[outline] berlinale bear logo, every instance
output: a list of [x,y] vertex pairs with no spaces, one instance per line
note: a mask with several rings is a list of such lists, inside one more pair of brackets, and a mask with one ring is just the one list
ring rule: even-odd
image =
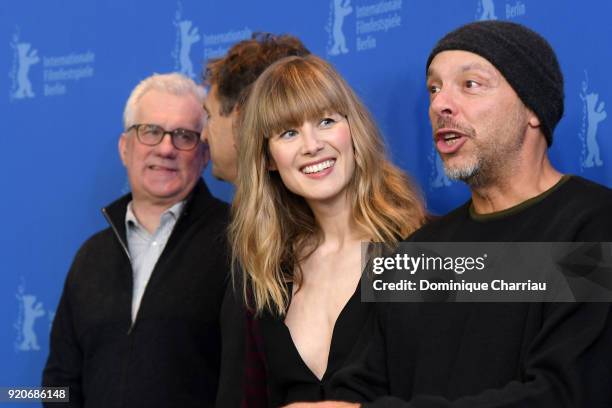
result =
[[182,5],[179,3],[178,9],[175,15],[174,25],[176,26],[177,32],[177,36],[175,48],[172,54],[175,60],[175,68],[181,73],[192,78],[195,77],[193,66],[190,56],[192,46],[196,43],[201,40],[198,28],[194,26],[192,21],[182,19]]
[[582,84],[580,96],[583,102],[583,123],[580,136],[583,146],[581,161],[582,166],[585,168],[600,167],[604,165],[600,155],[600,148],[597,140],[597,136],[599,124],[607,118],[607,114],[605,110],[605,103],[600,100],[600,95],[589,90],[588,72],[585,69],[585,78]]
[[334,55],[345,54],[349,51],[346,44],[346,38],[343,31],[343,26],[345,17],[352,13],[353,10],[350,4],[350,0],[332,0],[333,21],[330,34],[333,41],[333,46],[328,50],[328,54],[334,56]]
[[19,287],[16,296],[19,303],[19,312],[17,320],[14,326],[17,331],[17,336],[15,344],[16,350],[23,351],[40,350],[40,346],[38,342],[38,338],[34,329],[36,321],[41,317],[47,314],[43,306],[42,302],[38,301],[36,296],[31,294],[26,294],[24,289],[25,285],[22,283]]
[[32,84],[29,78],[29,73],[31,66],[40,62],[40,58],[38,55],[38,50],[32,48],[32,44],[19,41],[19,35],[18,33],[13,36],[13,40],[10,45],[14,50],[15,59],[13,65],[13,70],[10,75],[13,80],[13,90],[11,93],[11,99],[18,99],[33,98],[35,95],[32,88]]
[[493,0],[479,0],[479,3],[477,11],[477,19],[481,21],[484,20],[496,20],[498,19],[495,13],[495,5]]

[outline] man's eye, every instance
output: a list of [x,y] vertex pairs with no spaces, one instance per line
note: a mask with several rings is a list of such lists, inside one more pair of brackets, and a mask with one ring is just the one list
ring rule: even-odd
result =
[[151,135],[153,136],[158,135],[164,131],[158,126],[150,125],[145,125],[141,130],[142,133],[147,135]]
[[476,88],[480,86],[481,85],[477,82],[473,80],[467,80],[465,84],[466,88]]
[[187,131],[183,129],[177,129],[175,132],[177,138],[179,138],[185,141],[192,141],[196,139],[196,138],[195,134],[189,131]]
[[428,88],[430,94],[434,94],[439,92],[440,90],[440,88],[436,85],[429,85]]

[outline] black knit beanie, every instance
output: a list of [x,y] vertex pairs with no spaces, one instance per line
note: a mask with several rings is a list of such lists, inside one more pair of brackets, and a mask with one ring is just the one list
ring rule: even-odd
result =
[[563,76],[553,49],[545,39],[527,27],[515,23],[498,21],[481,21],[465,25],[449,33],[436,44],[427,61],[426,72],[434,57],[439,53],[448,50],[464,50],[480,55],[487,60],[498,69],[526,106],[536,114],[541,123],[541,128],[547,140],[548,146],[552,144],[553,132],[564,111],[564,89]]

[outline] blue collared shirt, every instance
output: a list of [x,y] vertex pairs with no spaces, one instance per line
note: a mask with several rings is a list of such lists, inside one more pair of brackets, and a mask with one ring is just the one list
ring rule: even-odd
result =
[[132,322],[135,321],[140,304],[150,277],[155,266],[184,207],[185,201],[181,201],[163,212],[161,216],[159,225],[155,232],[151,234],[146,230],[138,220],[132,210],[132,201],[128,204],[125,218],[127,241],[131,259],[133,274]]

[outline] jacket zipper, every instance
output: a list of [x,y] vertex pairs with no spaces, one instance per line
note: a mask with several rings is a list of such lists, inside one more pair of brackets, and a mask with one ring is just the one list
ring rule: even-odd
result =
[[[131,265],[132,259],[129,250],[126,244],[121,237],[117,229],[106,210],[106,208],[102,208],[102,212],[107,222],[110,226],[114,234],[124,251]],[[127,333],[128,337],[132,331],[135,324],[135,318],[131,323]]]

